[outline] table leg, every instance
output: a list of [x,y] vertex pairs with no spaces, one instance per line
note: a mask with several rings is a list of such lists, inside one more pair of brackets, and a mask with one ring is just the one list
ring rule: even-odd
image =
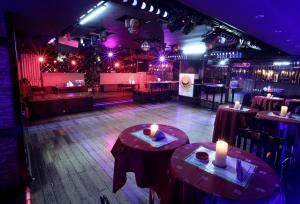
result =
[[150,188],[149,191],[149,204],[154,204],[155,192],[154,190]]
[[234,93],[235,95],[234,91],[235,93],[234,89],[232,89],[231,93],[232,95],[232,99],[231,101],[233,104],[234,100]]
[[213,95],[212,106],[212,110],[214,110],[215,104],[215,88],[213,88]]
[[201,108],[202,105],[201,101],[202,91],[202,86],[199,86],[199,96],[198,100],[199,98],[199,104]]
[[221,90],[221,100],[220,101],[222,105],[223,102],[223,90]]

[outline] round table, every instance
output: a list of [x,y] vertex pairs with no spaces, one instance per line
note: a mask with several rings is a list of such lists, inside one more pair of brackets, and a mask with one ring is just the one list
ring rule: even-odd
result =
[[159,124],[159,130],[160,130],[178,139],[160,147],[153,147],[148,143],[132,135],[133,132],[136,132],[150,127],[150,124],[141,124],[126,129],[121,133],[113,147],[111,152],[115,158],[114,174],[113,181],[113,192],[118,191],[126,182],[126,172],[134,172],[137,185],[142,188],[148,188],[152,189],[160,196],[165,193],[167,182],[168,182],[167,177],[168,163],[175,149],[189,143],[189,140],[187,136],[183,131],[171,126]]
[[185,161],[186,158],[199,147],[203,146],[208,149],[215,150],[215,143],[195,143],[193,144],[189,144],[179,148],[174,153],[170,162],[170,188],[168,195],[162,199],[162,203],[167,204],[192,204],[201,203],[205,204],[216,203],[237,204],[269,203],[280,204],[284,203],[284,198],[280,192],[280,185],[278,176],[270,166],[257,157],[239,149],[233,147],[229,147],[228,155],[248,162],[257,166],[247,187],[245,188],[224,179],[218,176],[209,173]]
[[235,145],[236,137],[239,128],[244,128],[248,127],[251,122],[251,118],[255,116],[255,115],[258,111],[256,109],[252,108],[243,108],[243,110],[238,110],[233,108],[233,105],[229,104],[219,105],[217,112],[214,126],[214,130],[213,137],[212,141],[215,142],[219,139],[222,139],[226,141],[231,145]]
[[259,109],[269,111],[275,110],[279,108],[280,108],[280,106],[284,105],[284,100],[283,98],[275,97],[259,96],[255,96],[252,101],[251,107],[254,108],[260,107],[259,108]]
[[300,99],[286,99],[285,101],[285,105],[289,106],[291,103],[295,103],[300,104]]

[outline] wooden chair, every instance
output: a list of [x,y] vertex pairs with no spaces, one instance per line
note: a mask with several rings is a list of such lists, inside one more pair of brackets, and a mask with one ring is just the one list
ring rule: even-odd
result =
[[261,132],[249,129],[240,129],[238,135],[236,142],[236,147],[241,148],[244,150],[256,155],[257,156],[265,161],[273,167],[276,171],[280,172],[282,165],[281,163],[285,158],[287,154],[283,155],[283,149],[285,142],[284,138],[270,136],[266,133],[265,132]]
[[294,114],[300,114],[300,102],[290,102],[288,108],[289,111]]

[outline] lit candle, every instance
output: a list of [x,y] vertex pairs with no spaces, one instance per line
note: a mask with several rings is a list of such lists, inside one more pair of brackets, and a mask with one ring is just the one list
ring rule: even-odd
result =
[[236,101],[234,107],[234,109],[240,109],[241,104],[240,103],[239,101]]
[[159,128],[159,126],[155,124],[152,124],[150,127],[150,135],[153,136],[155,135]]
[[226,161],[228,149],[228,143],[224,142],[226,141],[219,140],[218,142],[217,140],[216,146],[216,150],[215,159],[214,163],[218,166],[221,167],[225,167],[226,165]]
[[268,93],[267,96],[269,98],[271,98],[272,94],[271,96],[271,93]]
[[285,117],[286,116],[288,111],[288,107],[286,106],[281,106],[281,110],[280,115],[281,116]]
[[157,81],[160,82],[162,80],[159,78],[157,78]]

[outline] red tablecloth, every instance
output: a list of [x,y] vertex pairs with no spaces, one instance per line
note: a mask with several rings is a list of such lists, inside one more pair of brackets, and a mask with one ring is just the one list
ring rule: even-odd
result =
[[193,144],[189,144],[179,148],[174,153],[170,162],[170,175],[171,173],[169,192],[168,196],[162,198],[162,203],[166,204],[191,204],[202,203],[206,204],[215,203],[243,203],[241,204],[250,203],[271,203],[275,204],[284,203],[283,197],[280,192],[279,178],[273,169],[266,163],[255,156],[236,148],[232,147],[229,148],[228,155],[251,163],[257,166],[254,174],[247,188],[242,187],[215,175],[206,172],[197,167],[187,163],[184,159],[199,147],[203,146],[210,149],[215,149],[215,144],[211,143],[197,143]]
[[251,108],[247,111],[236,110],[228,107],[233,105],[226,104],[224,105],[220,105],[218,108],[215,121],[214,127],[213,140],[211,141],[215,142],[219,139],[223,139],[227,141],[230,145],[235,145],[235,143],[237,132],[239,128],[244,128],[248,127],[251,121],[251,117],[254,117],[258,110]]
[[295,103],[300,104],[300,99],[286,99],[285,101],[285,105],[289,106],[291,102],[292,103]]
[[[300,120],[296,120],[286,117],[278,117],[280,113],[279,111],[261,111],[257,113],[256,117],[260,119],[270,120],[276,122],[286,123],[291,124],[299,124],[300,126]],[[273,113],[273,115],[270,115],[270,113]],[[300,115],[296,115],[297,116],[300,117]],[[295,114],[294,114],[291,116],[295,115]]]
[[151,188],[160,196],[165,193],[167,182],[167,173],[169,161],[175,149],[189,143],[187,135],[182,131],[174,127],[159,124],[159,129],[168,134],[178,138],[179,139],[161,147],[156,148],[132,135],[132,132],[138,131],[149,127],[151,124],[142,124],[125,129],[120,135],[113,147],[111,152],[115,158],[114,174],[113,181],[113,192],[118,191],[126,182],[126,172],[134,172],[137,185],[142,188]]
[[252,101],[251,107],[254,108],[258,108],[258,107],[263,110],[267,110],[269,111],[276,110],[276,108],[281,106],[284,105],[284,100],[283,98],[275,97],[257,96],[255,96]]

